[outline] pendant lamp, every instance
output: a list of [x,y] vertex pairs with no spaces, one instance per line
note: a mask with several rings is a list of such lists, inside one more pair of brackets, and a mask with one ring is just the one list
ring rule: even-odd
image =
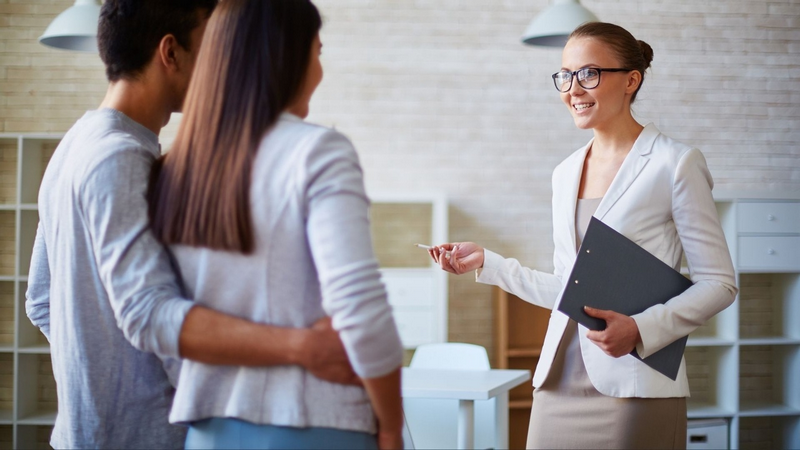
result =
[[100,0],[76,0],[74,5],[60,14],[53,20],[39,39],[39,43],[56,48],[84,52],[97,52],[97,32],[100,9]]
[[563,47],[566,43],[568,36],[579,26],[587,22],[595,22],[600,20],[593,13],[581,5],[578,0],[553,0],[551,5],[536,16],[527,28],[522,38],[522,42],[529,45],[556,47]]

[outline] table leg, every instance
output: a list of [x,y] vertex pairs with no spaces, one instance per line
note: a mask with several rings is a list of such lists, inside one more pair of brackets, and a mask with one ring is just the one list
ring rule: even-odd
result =
[[475,434],[474,429],[474,400],[459,400],[459,409],[458,430],[457,449],[474,449],[474,438]]
[[507,391],[495,397],[495,404],[496,408],[495,415],[495,449],[509,449],[509,410],[508,401],[509,395]]

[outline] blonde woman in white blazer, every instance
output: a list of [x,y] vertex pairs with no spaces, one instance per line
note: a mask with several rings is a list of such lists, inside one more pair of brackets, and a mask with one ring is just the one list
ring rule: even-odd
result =
[[[732,303],[737,292],[730,254],[719,223],[711,191],[714,184],[701,151],[667,138],[652,124],[642,126],[632,117],[631,108],[653,56],[652,48],[617,25],[590,22],[574,31],[564,49],[561,70],[552,77],[578,128],[594,130],[594,138],[553,170],[553,201],[554,274],[532,270],[470,242],[443,244],[430,251],[433,258],[447,271],[458,274],[477,269],[476,281],[498,286],[534,304],[553,310],[533,382],[535,388],[527,448],[686,448],[686,398],[690,395],[684,360],[675,382],[630,355],[634,348],[642,358],[687,335]],[[589,331],[556,310],[590,217],[598,218],[677,270],[685,253],[693,286],[677,297],[630,317],[611,311],[587,309],[587,313],[608,322],[605,331]]]

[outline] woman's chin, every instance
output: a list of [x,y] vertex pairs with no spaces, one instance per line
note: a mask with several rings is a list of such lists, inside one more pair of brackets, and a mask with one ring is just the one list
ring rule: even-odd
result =
[[584,117],[574,117],[574,122],[576,127],[583,130],[592,128],[590,121],[586,120],[586,118]]

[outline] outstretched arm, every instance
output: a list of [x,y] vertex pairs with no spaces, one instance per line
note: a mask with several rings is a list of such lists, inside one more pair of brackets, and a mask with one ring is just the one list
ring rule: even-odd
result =
[[561,278],[554,274],[533,270],[523,266],[516,259],[503,257],[472,242],[443,243],[428,250],[431,257],[445,271],[455,274],[461,274],[476,270],[476,281],[486,284],[495,285],[506,291],[511,293],[528,302],[547,309],[553,309],[562,287]]

